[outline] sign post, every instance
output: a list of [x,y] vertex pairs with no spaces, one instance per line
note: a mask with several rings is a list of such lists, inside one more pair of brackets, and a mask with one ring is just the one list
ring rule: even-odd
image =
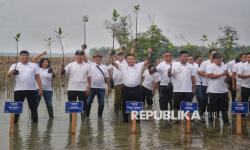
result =
[[248,114],[249,112],[248,108],[250,107],[248,105],[250,104],[247,102],[232,102],[232,106],[231,110],[232,114],[236,114],[236,134],[242,134],[242,122],[241,115],[244,114]]
[[191,133],[191,115],[189,114],[193,113],[193,112],[198,110],[198,104],[196,103],[182,101],[180,105],[180,110],[186,112],[188,111],[188,119],[186,121],[186,133]]
[[66,113],[70,113],[72,117],[71,118],[71,134],[75,134],[76,132],[77,117],[77,113],[82,113],[84,109],[84,107],[83,102],[65,102],[65,111]]
[[5,102],[4,114],[5,113],[10,113],[10,125],[9,134],[12,135],[14,131],[14,114],[21,114],[23,109],[23,102]]
[[[143,102],[130,101],[126,101],[126,113],[131,113],[132,117],[131,115],[132,124],[131,133],[134,134],[136,133],[136,116],[135,112],[139,112],[138,113],[142,110],[143,110]],[[135,114],[132,114],[133,113]]]

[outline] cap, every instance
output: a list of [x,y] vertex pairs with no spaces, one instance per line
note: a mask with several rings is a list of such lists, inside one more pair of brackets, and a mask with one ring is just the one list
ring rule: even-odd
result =
[[85,55],[85,52],[82,50],[76,50],[75,55]]

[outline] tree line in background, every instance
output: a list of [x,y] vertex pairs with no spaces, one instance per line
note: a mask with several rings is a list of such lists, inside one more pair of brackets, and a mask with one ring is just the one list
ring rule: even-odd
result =
[[164,51],[171,51],[176,58],[179,51],[184,50],[188,51],[189,55],[207,57],[209,49],[215,48],[219,50],[223,55],[226,62],[237,57],[239,53],[250,51],[250,46],[238,45],[239,36],[236,29],[230,26],[219,27],[219,31],[223,34],[215,41],[210,42],[212,43],[207,43],[209,37],[205,34],[201,35],[201,39],[202,46],[195,45],[187,41],[183,35],[181,37],[187,44],[180,46],[175,46],[162,31],[152,18],[152,24],[148,27],[146,31],[137,33],[137,28],[139,13],[141,12],[140,5],[135,5],[133,11],[135,15],[135,20],[136,32],[133,36],[132,25],[132,19],[131,15],[123,15],[119,13],[115,8],[113,11],[112,20],[106,20],[104,24],[106,29],[110,32],[113,38],[113,43],[112,48],[108,47],[94,48],[90,50],[90,55],[93,55],[94,52],[98,50],[105,55],[109,54],[109,53],[114,47],[114,41],[116,40],[119,45],[119,48],[115,50],[122,50],[129,53],[131,49],[134,49],[138,60],[143,60],[145,55],[146,55],[146,51],[149,47],[154,49],[153,57],[153,61],[156,62],[158,57],[160,59]]

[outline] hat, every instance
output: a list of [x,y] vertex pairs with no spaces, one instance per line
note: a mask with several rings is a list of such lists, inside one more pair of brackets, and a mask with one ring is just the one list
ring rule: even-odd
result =
[[124,52],[122,51],[118,51],[117,53],[118,57],[120,55],[124,55]]
[[98,57],[103,57],[103,55],[98,51],[97,51],[93,54],[93,58]]
[[85,52],[82,50],[76,50],[75,55],[85,55]]

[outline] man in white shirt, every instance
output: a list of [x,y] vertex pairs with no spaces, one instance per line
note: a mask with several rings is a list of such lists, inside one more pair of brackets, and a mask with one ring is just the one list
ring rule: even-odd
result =
[[[114,98],[114,114],[115,112],[118,116],[118,114],[121,109],[122,102],[121,98],[122,100],[122,87],[123,83],[121,71],[112,65],[111,64],[111,68],[109,70],[112,81],[113,79],[115,93]],[[123,55],[125,55],[123,51],[119,51],[117,54],[116,59],[117,57],[116,63],[120,64],[127,65],[125,58],[125,56]]]
[[196,56],[195,59],[194,68],[195,72],[196,88],[196,97],[198,104],[198,108],[201,116],[202,115],[201,111],[202,113],[201,107],[202,109],[202,92],[201,81],[201,77],[198,72],[200,66],[202,62],[202,60],[201,56]]
[[209,59],[201,63],[200,67],[198,71],[198,73],[201,77],[201,93],[202,95],[201,106],[202,104],[201,109],[201,115],[204,116],[208,105],[208,96],[206,90],[207,92],[208,81],[209,79],[207,74],[207,70],[208,66],[212,64],[213,62],[213,57],[212,59],[213,54],[217,53],[219,51],[215,49],[211,49],[209,52]]
[[165,52],[163,56],[164,61],[160,62],[156,67],[157,71],[159,75],[159,82],[160,80],[159,89],[159,101],[160,109],[163,110],[168,110],[168,105],[170,105],[170,111],[172,108],[173,90],[172,79],[170,75],[169,77],[169,73],[171,70],[172,66],[174,62],[172,60],[172,54],[169,52]]
[[238,62],[235,64],[234,65],[231,72],[233,73],[231,73],[232,83],[231,82],[232,86],[231,92],[235,94],[233,96],[232,94],[232,99],[233,103],[236,99],[239,101],[241,101],[241,81],[242,79],[238,77],[237,73],[239,69],[246,61],[246,55],[247,54],[244,53],[240,54],[239,58],[240,62]]
[[136,58],[134,54],[128,54],[126,55],[126,59],[127,65],[123,65],[119,64],[116,63],[113,55],[111,53],[111,61],[112,65],[116,67],[121,71],[123,80],[122,97],[122,102],[123,120],[124,122],[128,122],[128,118],[129,114],[126,113],[126,101],[133,101],[142,102],[141,89],[140,85],[143,68],[148,65],[148,61],[150,58],[152,51],[152,50],[150,47],[148,50],[148,56],[146,61],[140,63],[136,63]]
[[148,106],[152,106],[153,102],[152,97],[153,99],[153,95],[154,96],[158,81],[158,72],[157,74],[155,66],[151,64],[151,65],[148,66],[148,69],[145,70],[143,74],[142,92],[142,97],[143,97],[142,99],[145,105],[146,102]]
[[[38,93],[41,97],[43,95],[42,88],[41,80],[39,74],[39,69],[37,65],[37,64],[29,62],[29,52],[25,50],[24,50],[19,53],[20,57],[19,55],[20,62],[15,64],[12,64],[8,72],[7,76],[9,77],[12,75],[16,76],[15,77],[15,82],[14,97],[14,101],[19,102],[24,102],[25,98],[26,98],[28,102],[29,108],[31,111],[32,122],[35,123],[39,122],[38,121],[37,104],[36,98],[37,100],[37,92],[36,83],[37,83],[39,90],[38,88]],[[19,116],[19,114],[15,114],[14,121],[15,124],[17,124]]]
[[109,93],[111,93],[111,89],[110,85],[108,69],[105,65],[101,64],[103,56],[100,54],[95,54],[93,57],[94,62],[92,64],[91,62],[90,69],[88,75],[88,81],[90,85],[90,90],[89,95],[87,101],[88,108],[87,109],[87,117],[89,117],[92,103],[93,103],[94,97],[97,96],[98,104],[98,117],[101,118],[103,113],[104,107],[105,89],[107,84],[109,89]]
[[[67,92],[68,96],[68,101],[77,101],[77,99],[83,103],[85,112],[87,108],[87,98],[89,86],[88,79],[87,79],[90,68],[90,66],[89,64],[84,62],[84,61],[86,57],[85,52],[82,50],[77,50],[75,53],[75,58],[74,56],[75,61],[69,64],[64,68],[63,69],[61,73],[62,75],[66,74],[69,77],[68,86]],[[82,113],[81,116],[82,122],[85,118],[85,113]]]
[[174,64],[172,68],[173,86],[173,93],[174,103],[173,105],[175,110],[179,110],[181,101],[192,102],[193,96],[195,92],[195,73],[193,65],[187,63],[187,58],[188,56],[187,51],[180,51],[179,56],[179,62],[175,63]]
[[247,102],[249,101],[250,93],[250,52],[249,52],[246,54],[247,62],[241,65],[238,71],[238,77],[242,79],[241,82],[241,98],[243,102]]
[[218,53],[215,53],[213,56],[213,64],[208,66],[207,72],[209,79],[207,90],[207,91],[209,98],[209,103],[208,107],[209,113],[209,120],[212,121],[216,113],[220,112],[221,111],[224,124],[228,124],[229,123],[228,114],[228,86],[226,80],[226,79],[228,75],[227,66],[223,64],[222,59],[222,55]]

